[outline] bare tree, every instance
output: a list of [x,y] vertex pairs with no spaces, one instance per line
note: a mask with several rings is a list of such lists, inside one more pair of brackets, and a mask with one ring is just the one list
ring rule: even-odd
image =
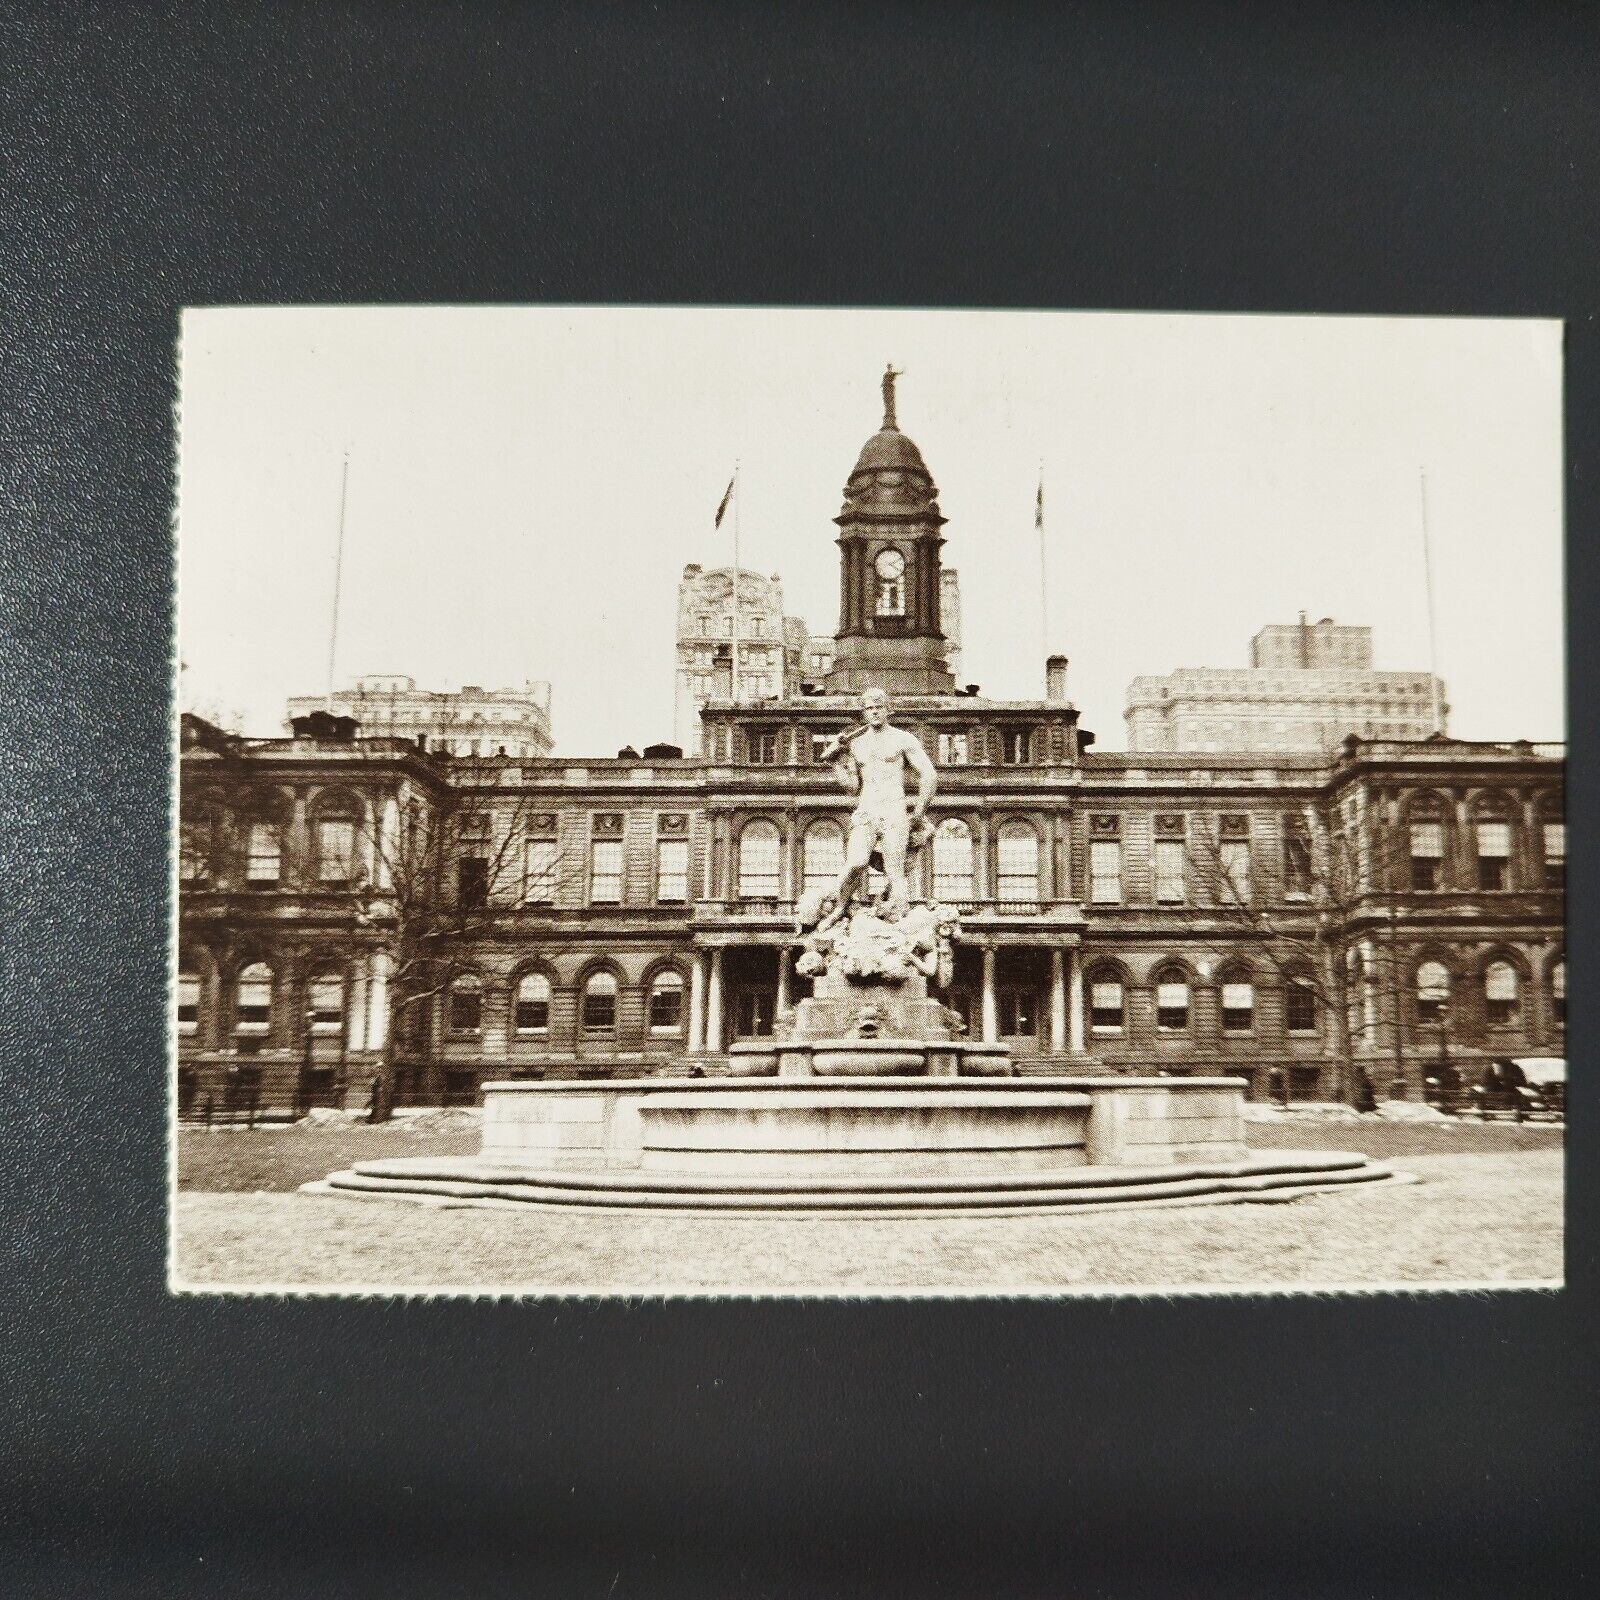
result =
[[[1352,1039],[1383,1020],[1375,996],[1382,990],[1389,992],[1388,1019],[1397,1076],[1403,1059],[1403,960],[1398,931],[1398,894],[1405,863],[1393,858],[1401,840],[1397,829],[1374,827],[1363,797],[1354,794],[1329,816],[1313,805],[1285,815],[1282,873],[1264,872],[1248,838],[1226,838],[1222,820],[1194,819],[1186,831],[1185,855],[1214,909],[1231,928],[1233,949],[1240,939],[1274,970],[1283,986],[1303,985],[1330,1029],[1336,1097],[1354,1099],[1360,1082],[1352,1050]],[[1383,917],[1381,940],[1368,928],[1375,914]],[[1259,892],[1282,885],[1282,894]]]
[[[349,886],[354,922],[370,933],[373,947],[388,958],[387,1009],[380,1060],[385,1082],[390,1085],[432,1001],[449,994],[460,977],[474,969],[474,948],[512,910],[533,898],[557,900],[575,867],[557,843],[554,813],[542,816],[546,801],[520,784],[520,762],[493,756],[432,754],[424,757],[433,768],[433,781],[421,783],[402,773],[365,785],[372,809],[369,833],[358,844]],[[398,740],[364,740],[359,746],[368,764],[389,766],[411,747]]]

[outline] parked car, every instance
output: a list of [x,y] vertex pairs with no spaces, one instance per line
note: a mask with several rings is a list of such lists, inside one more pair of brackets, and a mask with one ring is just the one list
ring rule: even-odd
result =
[[1473,1092],[1479,1116],[1510,1115],[1520,1122],[1536,1115],[1564,1117],[1565,1060],[1557,1058],[1519,1058],[1499,1057],[1491,1061]]

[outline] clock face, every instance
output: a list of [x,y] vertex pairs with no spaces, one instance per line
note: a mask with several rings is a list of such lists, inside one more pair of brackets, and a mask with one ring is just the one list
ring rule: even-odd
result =
[[889,549],[881,552],[876,559],[875,569],[880,578],[891,580],[899,579],[903,575],[905,567],[905,558],[898,550]]

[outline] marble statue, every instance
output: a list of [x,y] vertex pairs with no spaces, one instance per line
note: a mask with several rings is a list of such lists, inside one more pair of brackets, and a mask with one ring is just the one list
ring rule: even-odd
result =
[[[910,904],[907,876],[908,857],[931,841],[932,829],[924,816],[936,790],[937,772],[918,739],[889,723],[889,700],[884,690],[873,688],[862,694],[863,725],[845,731],[825,746],[820,759],[833,763],[842,783],[859,797],[849,823],[844,868],[830,894],[836,903],[831,918],[842,919],[865,879],[875,852],[880,857],[887,885],[883,914],[892,921],[904,916]],[[908,810],[904,782],[907,767],[917,776],[917,793]]]

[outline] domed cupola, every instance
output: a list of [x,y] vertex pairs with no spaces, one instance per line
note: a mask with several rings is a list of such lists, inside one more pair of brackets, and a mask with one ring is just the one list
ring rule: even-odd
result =
[[894,384],[900,373],[890,365],[882,378],[883,427],[867,440],[847,481],[842,509],[836,519],[841,556],[841,611],[834,664],[824,686],[831,692],[852,692],[875,686],[902,693],[935,694],[953,692],[954,681],[946,665],[940,615],[940,553],[944,520],[937,501],[937,489],[915,443],[897,427]]

